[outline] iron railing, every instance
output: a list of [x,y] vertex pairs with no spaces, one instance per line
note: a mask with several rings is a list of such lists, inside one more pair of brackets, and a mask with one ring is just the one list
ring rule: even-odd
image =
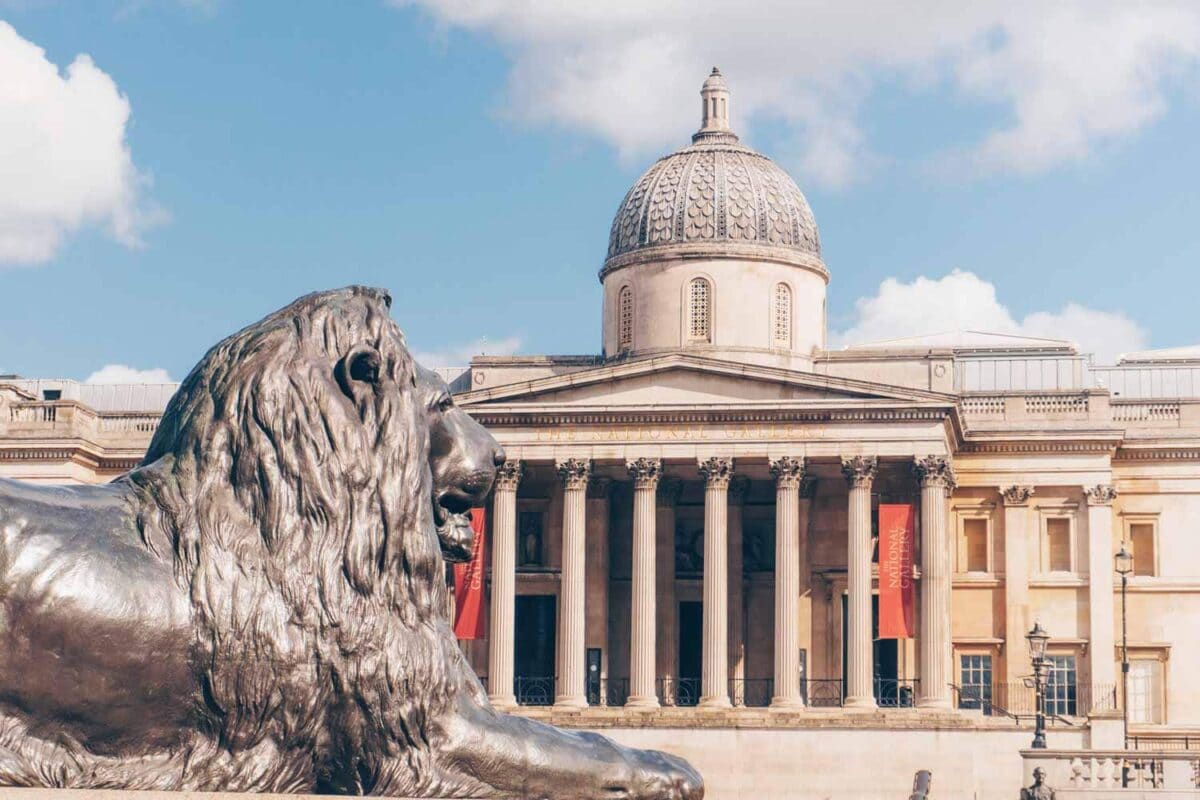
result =
[[882,708],[911,708],[915,706],[918,693],[919,681],[915,679],[890,679],[875,677],[874,682],[874,694],[877,704]]
[[630,683],[628,678],[606,678],[601,680],[601,697],[603,705],[618,707],[626,705],[630,692]]
[[555,695],[555,676],[517,676],[514,680],[514,693],[518,704],[528,706],[548,706],[553,704]]
[[745,678],[730,679],[730,695],[733,705],[748,707],[766,707],[770,705],[773,695],[774,680],[770,678],[755,679]]
[[1128,737],[1127,749],[1136,750],[1175,751],[1191,751],[1200,750],[1200,735],[1188,734],[1179,735],[1173,734],[1135,734]]
[[[1009,717],[1018,723],[1032,722],[1037,715],[1037,692],[1031,681],[1016,683],[994,683],[990,685],[970,685],[966,687],[950,684],[959,709],[979,709],[984,715]],[[1072,718],[1082,717],[1094,711],[1109,711],[1120,710],[1115,686],[1103,685],[1091,686],[1067,686],[1055,696],[1048,697],[1044,708],[1048,724],[1074,725]]]
[[802,698],[808,706],[816,708],[829,707],[839,707],[843,706],[844,694],[843,681],[839,679],[808,679],[801,682],[801,690]]

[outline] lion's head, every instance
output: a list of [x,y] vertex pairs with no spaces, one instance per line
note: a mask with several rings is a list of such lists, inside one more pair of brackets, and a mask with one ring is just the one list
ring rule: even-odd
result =
[[448,385],[435,371],[417,365],[417,384],[419,400],[425,410],[430,439],[430,462],[433,484],[433,512],[443,556],[450,561],[467,561],[471,556],[474,545],[474,533],[470,525],[469,509],[481,506],[494,481],[496,470],[506,459],[505,453],[488,431],[456,405]]
[[[458,661],[453,638],[444,629],[444,567],[433,519],[426,410],[416,390],[416,368],[399,329],[389,316],[390,297],[381,290],[352,287],[306,296],[214,346],[187,377],[168,406],[141,467],[128,476],[150,500],[139,516],[148,545],[171,548],[200,623],[199,658],[207,663],[205,703],[229,738],[261,736],[261,708],[281,704],[302,717],[334,702],[312,692],[344,692],[363,708],[387,703],[386,688],[418,677],[429,685],[385,726],[398,737],[406,714],[420,720],[432,710],[421,703],[451,703],[455,681],[446,668]],[[245,679],[266,664],[279,683],[258,685]]]

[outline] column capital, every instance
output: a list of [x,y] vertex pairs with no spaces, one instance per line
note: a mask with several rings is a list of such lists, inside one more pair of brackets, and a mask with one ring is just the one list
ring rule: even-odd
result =
[[635,488],[642,489],[653,489],[657,487],[662,477],[662,461],[658,458],[651,458],[641,457],[634,459],[628,460],[626,465],[630,477],[634,480]]
[[606,476],[592,476],[588,479],[587,486],[587,495],[589,499],[608,499],[612,481],[612,479]]
[[667,477],[663,477],[658,481],[657,500],[658,507],[673,507],[678,501],[683,487],[682,483],[679,479]]
[[567,489],[585,489],[591,473],[591,459],[569,458],[558,461],[556,465],[559,477]]
[[1091,487],[1084,487],[1084,495],[1089,506],[1110,506],[1117,496],[1117,491],[1114,486],[1106,484],[1099,484]]
[[742,475],[735,475],[732,479],[730,485],[730,496],[729,501],[731,505],[738,506],[743,505],[750,488],[750,479]]
[[951,460],[947,456],[933,455],[914,458],[914,471],[922,487],[943,487],[948,495],[956,485],[956,480]]
[[858,456],[844,457],[842,461],[842,471],[851,487],[858,488],[869,488],[877,472],[878,464],[878,458],[874,456]]
[[805,459],[789,456],[783,456],[770,462],[769,469],[779,488],[799,488],[804,477],[805,471]]
[[999,491],[1002,496],[1004,506],[1025,506],[1035,493],[1035,487],[1026,485],[1010,485],[999,488]]
[[734,468],[734,461],[732,457],[715,456],[705,459],[699,459],[698,464],[699,472],[705,477],[708,487],[727,488],[733,476]]
[[523,465],[521,461],[517,459],[508,459],[496,469],[495,489],[499,490],[516,491],[523,476]]

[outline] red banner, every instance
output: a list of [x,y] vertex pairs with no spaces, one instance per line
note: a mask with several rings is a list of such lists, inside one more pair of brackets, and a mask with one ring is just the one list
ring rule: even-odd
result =
[[471,509],[471,527],[474,532],[474,546],[471,558],[468,562],[453,565],[456,607],[454,626],[455,636],[459,639],[469,640],[486,638],[486,599],[484,590],[486,541],[486,512],[482,508]]
[[913,609],[914,605],[913,559],[915,523],[914,507],[910,504],[880,504],[878,512],[879,530],[879,597],[878,638],[883,639],[906,639],[914,637]]

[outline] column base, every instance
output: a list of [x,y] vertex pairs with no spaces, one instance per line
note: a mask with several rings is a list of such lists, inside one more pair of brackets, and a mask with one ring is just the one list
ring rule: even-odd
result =
[[518,705],[516,701],[515,695],[497,695],[495,696],[489,695],[489,701],[492,706],[498,710],[510,710],[515,709]]
[[719,710],[732,708],[731,700],[728,696],[720,695],[708,697],[702,697],[699,702],[698,707],[704,709],[710,709]]
[[585,697],[568,695],[556,697],[554,705],[554,709],[574,711],[585,709],[589,707]]
[[953,705],[950,698],[918,698],[917,705],[918,709],[926,710],[947,711],[953,710]]
[[657,696],[646,696],[644,697],[630,696],[624,706],[625,709],[651,711],[661,708]]
[[774,697],[769,707],[769,711],[788,711],[793,712],[805,710],[806,707],[802,699],[798,697]]
[[874,711],[878,709],[877,703],[873,696],[851,696],[845,698],[842,708],[847,710],[868,711]]

